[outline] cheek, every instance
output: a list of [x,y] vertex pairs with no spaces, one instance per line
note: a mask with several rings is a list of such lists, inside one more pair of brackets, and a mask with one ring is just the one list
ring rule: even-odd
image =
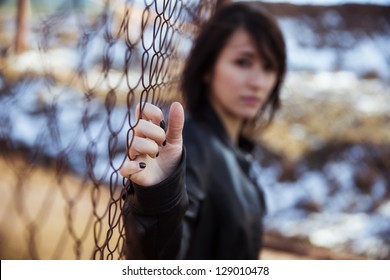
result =
[[[264,89],[264,94],[263,96],[264,102],[269,99],[275,86],[276,86],[277,78],[277,76],[275,75],[271,75],[264,79],[268,82],[267,83],[263,85]],[[261,105],[264,106],[264,105],[265,104]]]
[[276,86],[277,82],[277,78],[276,77],[272,80],[274,81],[270,84],[270,88],[269,91],[271,92]]
[[268,88],[269,94],[270,94],[272,90],[273,90],[276,85],[277,81],[278,78],[276,73],[272,73],[268,78],[269,83],[268,84]]

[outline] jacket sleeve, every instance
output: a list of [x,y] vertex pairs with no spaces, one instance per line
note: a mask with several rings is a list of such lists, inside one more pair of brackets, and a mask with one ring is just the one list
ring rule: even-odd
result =
[[184,216],[188,207],[188,200],[185,185],[186,161],[186,152],[184,148],[181,160],[177,168],[172,175],[163,181],[156,185],[148,187],[143,187],[131,183],[128,187],[123,208],[126,242],[126,257],[129,259],[175,259],[179,257],[182,244]]

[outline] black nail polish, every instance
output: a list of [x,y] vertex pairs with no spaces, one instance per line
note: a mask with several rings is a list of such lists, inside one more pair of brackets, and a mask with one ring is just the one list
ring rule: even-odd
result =
[[147,166],[146,165],[144,162],[140,162],[139,165],[140,168],[143,169]]
[[164,146],[166,146],[167,142],[165,139],[164,142],[161,144]]
[[166,121],[162,120],[161,119],[160,126],[164,131],[165,129],[165,128],[166,124],[165,126],[165,122]]

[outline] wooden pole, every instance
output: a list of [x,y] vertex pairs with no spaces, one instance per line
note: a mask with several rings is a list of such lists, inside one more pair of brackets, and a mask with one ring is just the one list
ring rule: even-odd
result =
[[16,24],[15,45],[15,54],[19,54],[23,52],[27,49],[27,31],[29,16],[30,4],[30,0],[18,0],[17,3],[17,13]]

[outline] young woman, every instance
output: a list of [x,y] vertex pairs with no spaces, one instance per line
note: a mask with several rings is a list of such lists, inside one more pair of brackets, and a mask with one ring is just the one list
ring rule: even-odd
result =
[[123,211],[126,235],[126,256],[130,259],[257,259],[262,245],[262,218],[265,212],[264,195],[250,172],[252,142],[243,136],[243,131],[255,126],[265,111],[273,113],[279,105],[279,91],[285,72],[286,57],[284,39],[274,19],[264,11],[252,4],[237,3],[226,6],[217,11],[201,31],[195,43],[183,73],[182,87],[187,115],[178,101],[172,104],[169,112],[167,131],[162,110],[149,103],[143,104],[139,122],[134,131],[134,138],[129,150],[129,156],[120,171],[121,175],[129,179]]

